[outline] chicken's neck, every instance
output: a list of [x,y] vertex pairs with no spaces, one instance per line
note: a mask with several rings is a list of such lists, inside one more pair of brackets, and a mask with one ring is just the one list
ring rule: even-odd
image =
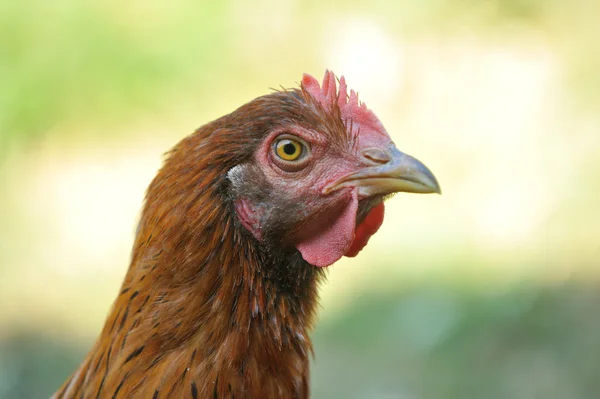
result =
[[[308,365],[312,347],[308,334],[314,322],[318,283],[322,277],[322,270],[306,263],[297,251],[285,253],[263,247],[231,220],[223,220],[221,229],[214,229],[211,223],[204,224],[208,230],[201,233],[187,230],[175,240],[162,239],[143,229],[138,232],[131,266],[99,340],[83,365],[87,376],[93,366],[98,379],[104,373],[104,385],[117,383],[122,379],[141,382],[151,373],[158,373],[161,377],[150,385],[142,384],[140,390],[149,397],[157,390],[161,391],[159,381],[180,381],[186,392],[196,390],[198,397],[305,397],[308,393]],[[169,386],[170,397],[179,390]]]

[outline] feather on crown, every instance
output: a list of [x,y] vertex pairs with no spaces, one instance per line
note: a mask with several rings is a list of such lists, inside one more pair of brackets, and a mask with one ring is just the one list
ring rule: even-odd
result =
[[362,128],[376,131],[382,133],[386,131],[383,125],[374,113],[366,107],[366,105],[358,100],[358,95],[354,90],[350,90],[350,94],[347,93],[347,85],[344,76],[341,76],[339,80],[339,91],[337,90],[336,77],[332,71],[326,70],[322,85],[312,76],[305,73],[302,79],[301,87],[318,101],[323,107],[328,108],[337,103],[341,113],[341,117],[344,122],[351,121],[354,130]]

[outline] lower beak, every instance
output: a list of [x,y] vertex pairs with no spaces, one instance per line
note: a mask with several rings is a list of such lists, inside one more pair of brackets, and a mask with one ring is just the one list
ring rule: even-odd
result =
[[370,197],[374,195],[384,195],[398,192],[419,193],[436,193],[441,194],[441,189],[437,180],[431,171],[421,162],[412,156],[402,153],[394,146],[392,146],[390,161],[382,165],[364,168],[342,179],[326,189],[326,192],[331,192],[344,187],[357,187],[359,197],[363,198]]

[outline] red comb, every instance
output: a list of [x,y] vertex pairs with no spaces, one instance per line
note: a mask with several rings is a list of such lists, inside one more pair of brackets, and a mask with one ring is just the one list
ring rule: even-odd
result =
[[333,72],[326,70],[322,85],[312,76],[304,73],[301,85],[303,89],[315,98],[323,107],[328,108],[337,102],[337,104],[341,112],[341,116],[344,121],[351,120],[353,127],[357,128],[361,126],[366,127],[379,132],[385,132],[383,125],[372,111],[368,109],[364,103],[359,102],[358,95],[354,90],[350,90],[350,95],[347,94],[347,87],[344,76],[341,76],[339,80],[339,92],[337,89],[337,78]]

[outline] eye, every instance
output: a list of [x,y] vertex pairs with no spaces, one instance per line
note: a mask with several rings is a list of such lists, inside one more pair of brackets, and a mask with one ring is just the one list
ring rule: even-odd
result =
[[299,137],[289,134],[284,133],[275,139],[271,145],[270,158],[275,165],[280,169],[287,172],[296,172],[301,170],[310,164],[311,154],[311,150],[309,144]]
[[285,161],[292,162],[298,160],[306,151],[306,147],[304,144],[297,140],[289,138],[284,138],[276,141],[275,144],[275,152],[277,156],[281,159]]

